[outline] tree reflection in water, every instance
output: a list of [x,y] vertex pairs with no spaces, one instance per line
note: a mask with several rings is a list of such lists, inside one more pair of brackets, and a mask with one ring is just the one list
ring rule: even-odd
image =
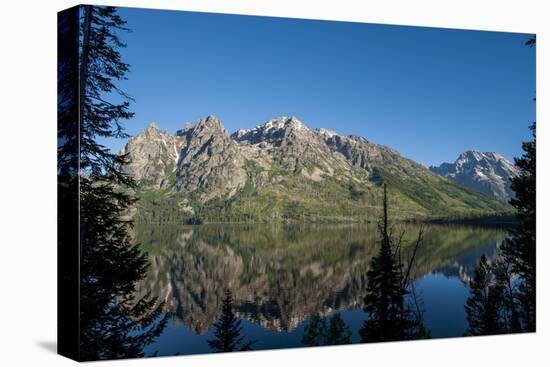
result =
[[[151,266],[146,278],[138,285],[138,296],[152,292],[153,296],[166,301],[165,311],[170,312],[174,322],[197,336],[204,335],[205,352],[209,350],[205,338],[211,339],[210,329],[219,316],[225,289],[231,288],[234,314],[240,319],[245,320],[243,333],[250,332],[249,321],[267,331],[272,330],[282,337],[302,330],[310,315],[316,315],[327,320],[339,310],[360,310],[363,305],[371,257],[379,250],[375,225],[275,226],[264,225],[250,226],[243,225],[151,226],[135,227],[135,240],[150,254]],[[416,280],[435,271],[467,281],[471,278],[481,248],[495,247],[507,234],[502,229],[458,226],[430,225],[425,227],[422,246],[417,253],[410,279]],[[399,224],[395,228],[399,233],[404,230],[403,251],[408,252],[416,239],[418,226]],[[259,341],[253,349],[268,349],[270,341],[264,341],[255,330],[253,335],[244,335]],[[295,341],[280,344],[297,346],[301,345],[299,338]],[[342,317],[350,327],[352,321],[341,311]],[[351,329],[355,336],[358,327],[354,325]]]

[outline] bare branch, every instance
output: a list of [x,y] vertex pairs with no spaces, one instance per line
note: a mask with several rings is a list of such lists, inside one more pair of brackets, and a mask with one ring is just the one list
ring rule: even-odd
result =
[[405,277],[404,277],[402,286],[404,287],[408,287],[409,280],[415,257],[418,250],[421,244],[423,239],[424,227],[421,227],[418,234],[417,240],[413,249],[413,252],[409,261],[407,268]]

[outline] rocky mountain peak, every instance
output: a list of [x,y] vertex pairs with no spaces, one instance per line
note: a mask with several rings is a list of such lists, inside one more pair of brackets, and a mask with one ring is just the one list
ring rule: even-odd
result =
[[263,143],[262,146],[279,146],[284,145],[284,141],[303,134],[310,134],[311,130],[297,118],[293,116],[290,117],[282,116],[278,118],[269,120],[263,124],[251,129],[240,129],[230,136],[235,140],[252,144],[258,144]]
[[158,126],[157,126],[155,122],[151,122],[146,128],[146,130],[160,130]]
[[494,160],[495,153],[489,152],[484,153],[479,151],[473,150],[469,150],[460,154],[456,161],[458,164],[462,164],[472,162],[480,162],[484,160]]
[[193,129],[195,134],[200,134],[204,132],[211,133],[220,132],[227,136],[228,134],[221,122],[218,118],[212,115],[210,115],[205,118],[200,118],[194,126]]
[[188,122],[185,122],[184,127],[185,128],[176,131],[176,136],[183,136],[187,134],[187,133],[193,129],[194,125]]
[[500,154],[493,152],[483,152],[472,150],[461,153],[454,163],[444,163],[438,166],[433,166],[429,169],[440,175],[451,179],[469,188],[483,193],[489,196],[497,198],[503,201],[508,201],[514,194],[510,187],[510,178],[518,175],[519,171],[514,165]]
[[145,186],[150,186],[163,187],[166,176],[170,175],[173,171],[184,143],[182,138],[178,136],[174,136],[165,131],[161,131],[155,123],[150,123],[145,129],[134,137],[130,138],[125,146],[121,151],[121,154],[128,154],[130,162],[122,167],[123,172],[129,175]]
[[517,173],[514,165],[500,154],[493,152],[483,152],[470,150],[462,153],[455,162],[458,171],[463,170],[463,171],[470,170],[477,167],[474,166],[487,167],[491,166],[502,169],[506,172]]
[[209,115],[205,118],[200,118],[197,124],[201,124],[201,123],[218,126],[222,126],[222,125],[221,121],[215,116],[213,115]]
[[192,150],[194,146],[202,147],[207,145],[211,146],[224,147],[232,142],[227,131],[221,122],[217,117],[211,115],[204,118],[200,118],[194,125],[188,124],[180,132],[181,135],[186,137],[187,142],[186,147],[187,150]]
[[246,173],[244,169],[243,156],[237,147],[237,143],[231,139],[227,131],[217,117],[211,115],[205,118],[200,118],[193,128],[189,127],[185,134],[186,138],[186,143],[178,162],[177,170],[178,170],[174,186],[177,191],[193,191],[200,188],[210,192],[208,194],[232,194],[236,188],[243,184],[246,179]]
[[293,116],[289,117],[285,116],[280,117],[275,119],[268,120],[262,125],[257,126],[255,129],[260,128],[264,130],[280,129],[297,128],[303,128],[308,129],[297,117]]
[[151,122],[141,133],[141,134],[158,136],[160,133],[161,132],[158,126],[153,122]]
[[459,158],[466,158],[470,159],[479,160],[483,159],[483,153],[475,150],[469,150],[460,154]]

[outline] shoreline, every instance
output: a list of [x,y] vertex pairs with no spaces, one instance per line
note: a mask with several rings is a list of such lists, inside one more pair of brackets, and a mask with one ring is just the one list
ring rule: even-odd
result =
[[[248,222],[242,221],[223,221],[196,223],[187,223],[166,221],[158,222],[134,222],[134,225],[164,225],[191,226],[225,225],[262,226],[266,225],[279,226],[292,226],[296,225],[317,226],[325,225],[334,226],[348,226],[375,225],[379,222],[375,220],[361,221],[344,220],[292,221],[286,221],[252,221]],[[457,225],[512,228],[518,225],[517,220],[513,214],[508,214],[504,215],[492,215],[480,217],[460,218],[436,218],[410,219],[397,219],[392,222],[398,224],[422,225],[423,224],[448,225]]]

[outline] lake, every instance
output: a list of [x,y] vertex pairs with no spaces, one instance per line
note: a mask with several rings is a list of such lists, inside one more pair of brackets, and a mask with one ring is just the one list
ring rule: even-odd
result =
[[[219,316],[225,289],[231,290],[234,301],[234,311],[242,322],[244,339],[256,341],[253,350],[300,347],[305,324],[313,314],[330,317],[337,311],[351,330],[353,343],[359,342],[358,330],[367,316],[362,309],[366,289],[370,258],[378,251],[378,233],[375,225],[323,225],[313,226],[259,225],[139,226],[135,226],[135,240],[149,255],[151,264],[148,275],[138,286],[138,296],[149,294],[165,302],[164,312],[169,313],[169,321],[162,334],[144,351],[149,354],[165,355],[207,353],[212,351],[207,342],[213,335],[213,324]],[[482,254],[490,259],[496,256],[501,242],[508,235],[504,229],[473,226],[424,225],[424,239],[417,255],[412,273],[415,289],[424,311],[424,323],[434,338],[462,336],[466,329],[464,305],[468,295],[467,285]],[[403,259],[409,256],[418,234],[419,225],[399,224],[392,229],[396,236],[403,234]]]

